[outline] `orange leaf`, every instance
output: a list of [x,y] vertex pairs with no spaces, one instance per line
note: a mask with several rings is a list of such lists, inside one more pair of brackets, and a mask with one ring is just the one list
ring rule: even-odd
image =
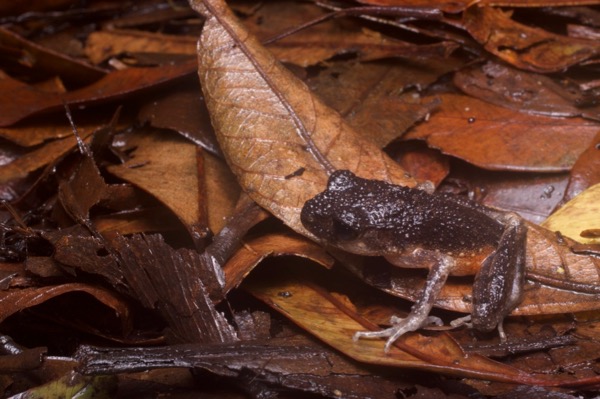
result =
[[426,139],[429,145],[440,149],[444,153],[458,157],[483,168],[495,170],[531,171],[550,172],[567,171],[586,148],[598,131],[598,123],[577,118],[553,118],[545,116],[531,115],[493,105],[473,98],[455,94],[445,94],[440,96],[442,103],[439,112],[435,113],[428,121],[417,126],[404,136],[405,139]]
[[422,369],[467,377],[471,377],[499,381],[529,384],[549,385],[559,384],[558,379],[552,380],[543,375],[531,375],[529,371],[523,371],[475,354],[466,354],[455,341],[446,334],[429,337],[418,334],[408,334],[399,339],[387,354],[383,353],[384,340],[362,340],[354,343],[352,336],[357,331],[368,329],[377,329],[377,326],[362,318],[344,303],[323,289],[302,280],[289,278],[278,282],[255,281],[245,286],[250,292],[309,332],[353,359],[371,364]]

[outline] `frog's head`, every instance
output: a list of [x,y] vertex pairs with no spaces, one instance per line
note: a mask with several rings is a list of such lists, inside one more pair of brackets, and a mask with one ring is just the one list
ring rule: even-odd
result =
[[305,203],[301,212],[301,221],[307,229],[323,242],[350,252],[368,255],[378,254],[389,246],[389,241],[383,235],[390,234],[385,225],[387,222],[385,206],[386,202],[380,195],[379,186],[389,184],[377,181],[358,178],[351,171],[341,170],[333,173],[329,179],[327,189],[309,200]]

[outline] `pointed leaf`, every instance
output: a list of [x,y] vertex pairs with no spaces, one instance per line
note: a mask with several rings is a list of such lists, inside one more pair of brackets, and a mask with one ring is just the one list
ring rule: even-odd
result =
[[304,235],[311,236],[300,223],[299,214],[304,202],[325,188],[328,173],[334,169],[349,169],[360,175],[412,186],[414,182],[405,172],[374,145],[359,138],[339,115],[326,106],[311,93],[307,86],[288,71],[252,36],[248,34],[222,0],[201,2],[194,0],[191,6],[207,18],[198,45],[199,75],[206,101],[218,139],[229,164],[245,191],[260,205],[266,208],[292,228]]

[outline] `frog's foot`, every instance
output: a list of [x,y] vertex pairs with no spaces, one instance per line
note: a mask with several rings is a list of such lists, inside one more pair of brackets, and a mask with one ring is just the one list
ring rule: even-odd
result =
[[465,326],[468,328],[473,328],[472,317],[471,315],[467,315],[453,320],[449,323],[451,327],[456,328],[463,326]]
[[[436,252],[435,256],[437,260],[436,264],[432,267],[428,275],[427,280],[420,297],[413,306],[409,315],[405,318],[401,318],[393,317],[391,321],[393,325],[392,327],[379,331],[358,332],[354,334],[353,338],[354,342],[361,338],[388,338],[385,347],[385,353],[389,352],[390,347],[399,337],[408,332],[415,331],[425,326],[433,324],[443,324],[439,318],[431,316],[429,314],[450,272],[455,265],[455,261],[452,257]],[[423,254],[416,253],[413,255],[423,256]],[[427,256],[431,256],[430,252]]]
[[[450,326],[454,328],[460,327],[464,325],[468,328],[475,328],[473,323],[471,314],[466,316],[462,317],[450,321]],[[503,327],[503,320],[500,320],[496,326],[500,340],[503,343],[507,341],[507,337]]]
[[353,337],[353,341],[357,341],[362,338],[372,339],[375,338],[388,338],[384,350],[387,353],[394,342],[405,333],[418,330],[418,329],[433,325],[441,326],[443,323],[440,318],[433,316],[426,316],[423,318],[411,313],[408,317],[404,318],[393,316],[390,321],[393,325],[389,328],[378,331],[366,331],[356,332]]

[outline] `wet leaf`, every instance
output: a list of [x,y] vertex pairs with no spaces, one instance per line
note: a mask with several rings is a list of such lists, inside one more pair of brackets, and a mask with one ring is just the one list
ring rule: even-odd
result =
[[362,25],[334,19],[325,20],[306,28],[286,37],[278,38],[281,34],[315,20],[322,18],[327,12],[310,4],[286,1],[287,2],[266,3],[248,18],[244,20],[244,24],[251,33],[255,35],[261,40],[267,40],[266,47],[281,61],[307,67],[329,59],[337,55],[357,54],[359,60],[373,60],[393,57],[428,56],[444,57],[449,55],[457,48],[456,44],[449,42],[443,42],[420,45],[396,39],[366,28]]
[[30,11],[41,11],[50,9],[63,7],[71,3],[71,0],[45,0],[41,1],[36,1],[28,4],[18,3],[8,4],[10,3],[3,4],[0,8],[0,15],[6,16],[7,15],[13,15],[19,14],[23,12]]
[[598,123],[571,118],[553,118],[526,114],[500,107],[468,97],[454,94],[440,95],[442,102],[439,112],[433,114],[428,121],[417,126],[403,137],[407,139],[426,139],[430,146],[441,149],[443,153],[460,158],[485,169],[523,171],[557,172],[569,170],[597,133]]
[[18,353],[7,355],[0,355],[0,370],[3,374],[26,371],[35,369],[41,366],[44,356],[47,352],[47,348],[34,348],[32,349],[26,349]]
[[228,292],[233,288],[238,286],[251,271],[256,266],[268,256],[288,256],[293,255],[308,258],[326,267],[332,267],[333,260],[321,247],[305,239],[298,237],[280,234],[273,234],[257,238],[248,242],[234,254],[224,267],[225,279],[226,283],[224,291]]
[[[14,180],[26,178],[31,173],[45,166],[54,162],[75,148],[77,143],[75,137],[71,135],[72,136],[61,139],[55,140],[44,145],[24,155],[5,165],[0,165],[0,183],[6,183]],[[81,138],[87,138],[85,135]]]
[[450,168],[449,163],[449,159],[438,151],[429,148],[417,142],[404,142],[401,146],[395,153],[394,159],[406,170],[419,181],[430,181],[437,187],[448,174]]
[[210,123],[210,117],[197,86],[197,79],[192,79],[174,87],[167,93],[161,92],[159,96],[141,107],[138,119],[143,123],[150,123],[153,127],[171,129],[176,131],[213,154],[221,156],[221,152],[214,136],[214,132]]
[[124,279],[123,271],[119,269],[115,261],[107,252],[103,242],[97,237],[92,236],[90,232],[81,226],[78,225],[73,227],[51,232],[42,233],[42,236],[50,242],[54,248],[53,259],[65,266],[92,274],[100,274],[110,282],[112,286],[118,289],[123,289],[126,283]]
[[[15,126],[7,127],[0,127],[0,136],[14,143],[24,147],[32,147],[54,139],[62,139],[73,135],[73,128],[69,125],[65,115],[60,115],[60,117],[52,118],[48,117],[41,123],[38,121],[27,123],[21,123]],[[107,121],[104,115],[99,121],[98,118],[85,118],[77,117],[77,129],[80,136],[86,137],[94,131],[103,126]]]
[[68,181],[63,181],[59,188],[58,197],[64,209],[74,220],[83,225],[89,226],[91,230],[93,230],[89,217],[89,212],[92,207],[102,202],[106,203],[118,196],[125,187],[117,185],[110,185],[106,184],[97,167],[92,158],[88,156],[84,156],[78,168]]
[[102,288],[79,283],[70,283],[59,285],[20,289],[13,289],[6,291],[0,291],[0,320],[4,320],[11,315],[23,310],[40,304],[61,295],[74,292],[80,292],[88,294],[106,306],[114,310],[117,315],[121,318],[123,323],[130,323],[129,316],[129,308],[127,303],[121,298],[112,292]]
[[568,183],[569,175],[565,173],[526,174],[517,172],[507,172],[489,171],[466,165],[459,167],[451,167],[452,175],[445,180],[440,188],[441,191],[464,195],[485,205],[517,213],[525,219],[536,224],[543,222],[554,210],[561,201]]

